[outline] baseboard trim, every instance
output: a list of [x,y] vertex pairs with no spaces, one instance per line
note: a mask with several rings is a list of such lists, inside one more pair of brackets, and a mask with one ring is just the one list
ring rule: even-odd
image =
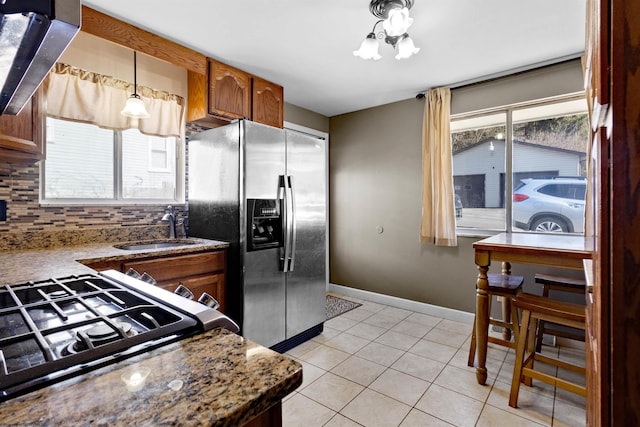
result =
[[406,299],[368,291],[330,283],[328,285],[328,291],[373,302],[391,306],[437,317],[469,324],[472,324],[474,319],[474,313],[467,312]]

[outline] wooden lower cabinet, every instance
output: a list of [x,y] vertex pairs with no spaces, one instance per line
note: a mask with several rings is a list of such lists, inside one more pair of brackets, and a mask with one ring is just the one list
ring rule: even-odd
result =
[[189,288],[197,300],[205,291],[219,302],[221,312],[226,312],[225,295],[226,276],[225,272],[226,260],[226,251],[217,250],[217,251],[183,255],[143,258],[127,261],[104,261],[87,265],[98,271],[113,269],[126,273],[131,267],[141,274],[146,272],[157,281],[157,286],[172,292],[177,288],[180,283]]
[[274,405],[243,425],[243,427],[282,427],[282,404],[283,403],[279,402]]

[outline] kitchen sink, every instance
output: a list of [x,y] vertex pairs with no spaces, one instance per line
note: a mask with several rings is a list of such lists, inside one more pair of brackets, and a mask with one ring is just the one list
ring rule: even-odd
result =
[[115,248],[125,250],[144,250],[153,249],[172,248],[191,245],[196,243],[188,240],[162,240],[160,241],[149,241],[129,243],[114,245]]

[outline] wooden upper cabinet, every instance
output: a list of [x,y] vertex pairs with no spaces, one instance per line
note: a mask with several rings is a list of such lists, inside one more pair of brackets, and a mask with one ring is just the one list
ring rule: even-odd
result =
[[219,116],[230,119],[251,118],[251,75],[230,66],[209,59],[209,92],[208,113],[215,116]]
[[251,118],[251,97],[252,79],[250,75],[242,71],[208,58],[208,69],[206,75],[189,70],[188,75],[187,121],[197,123],[205,126],[214,127],[226,124],[235,119],[246,118]]
[[212,59],[208,59],[208,74],[204,75],[193,71],[188,71],[188,96],[187,121],[215,127],[226,124],[235,119],[246,118],[260,123],[282,128],[283,124],[284,100],[282,87],[250,74]]
[[44,158],[43,146],[44,142],[44,97],[41,86],[34,94],[30,101],[26,103],[21,112],[17,115],[0,115],[0,162],[5,162],[23,164],[32,164]]
[[275,127],[282,128],[283,126],[284,92],[283,87],[257,77],[253,77],[253,84],[252,119],[257,122]]

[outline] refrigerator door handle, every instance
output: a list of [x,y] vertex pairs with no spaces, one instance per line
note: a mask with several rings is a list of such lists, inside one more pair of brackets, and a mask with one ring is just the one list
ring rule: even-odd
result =
[[288,272],[289,246],[290,248],[289,239],[289,232],[288,221],[289,217],[288,212],[288,201],[286,188],[287,184],[286,175],[279,175],[277,198],[280,204],[279,206],[281,215],[281,221],[283,246],[279,248],[279,269],[284,272]]
[[288,184],[290,191],[291,215],[291,226],[289,231],[290,235],[290,248],[291,246],[289,257],[289,271],[294,271],[295,262],[297,226],[296,225],[296,214],[295,191],[293,182],[293,178],[290,174],[288,177]]

